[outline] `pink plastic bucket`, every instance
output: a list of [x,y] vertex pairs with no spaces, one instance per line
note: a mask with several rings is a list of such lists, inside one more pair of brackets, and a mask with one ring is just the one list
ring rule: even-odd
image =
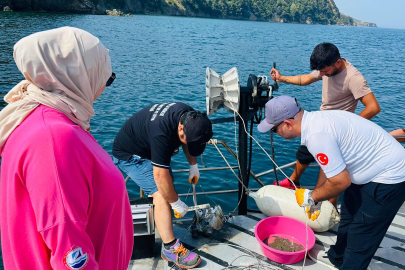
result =
[[[284,264],[293,264],[299,262],[304,258],[305,254],[306,240],[305,223],[288,217],[280,216],[276,216],[272,217],[269,217],[262,220],[255,226],[255,236],[259,243],[262,251],[266,257],[276,262]],[[304,250],[293,252],[287,252],[274,249],[265,244],[263,240],[271,236],[286,237],[303,246]],[[315,240],[315,234],[309,226],[307,227],[308,235],[308,251],[314,246]]]

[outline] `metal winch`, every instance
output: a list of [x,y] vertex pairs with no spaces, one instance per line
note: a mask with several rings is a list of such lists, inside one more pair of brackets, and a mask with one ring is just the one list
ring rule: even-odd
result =
[[198,205],[197,204],[196,198],[195,185],[191,185],[193,186],[193,195],[194,207],[190,207],[189,210],[195,210],[195,213],[191,227],[192,238],[197,238],[200,233],[205,236],[209,237],[213,234],[213,230],[220,230],[225,222],[227,218],[223,214],[221,207],[218,205],[211,207],[210,204]]

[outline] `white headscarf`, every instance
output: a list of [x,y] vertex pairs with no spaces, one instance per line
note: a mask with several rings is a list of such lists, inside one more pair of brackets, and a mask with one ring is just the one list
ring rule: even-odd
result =
[[40,104],[51,107],[65,114],[71,120],[82,127],[85,131],[90,131],[90,118],[94,115],[93,102],[98,92],[106,83],[112,73],[111,63],[108,49],[94,36],[87,32],[80,29],[69,27],[64,27],[33,34],[22,39],[15,44],[13,56],[17,66],[26,79],[22,81],[14,87],[5,95],[4,100],[9,104],[0,111],[0,155],[7,139],[15,128]]

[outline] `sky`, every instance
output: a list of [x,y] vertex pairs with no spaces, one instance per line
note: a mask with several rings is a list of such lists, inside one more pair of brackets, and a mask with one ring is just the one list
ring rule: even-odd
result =
[[386,28],[396,28],[405,29],[405,0],[334,0],[340,12],[344,14],[352,17],[359,20],[367,22],[372,22],[377,24],[377,27]]

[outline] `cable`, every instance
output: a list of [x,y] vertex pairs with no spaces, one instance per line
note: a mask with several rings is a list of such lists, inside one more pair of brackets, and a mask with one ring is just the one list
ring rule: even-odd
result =
[[210,139],[211,143],[215,146],[217,150],[224,160],[228,166],[235,176],[241,183],[246,190],[247,188],[241,181],[239,177],[235,172],[229,163],[220,150],[217,145],[217,141],[218,140]]
[[218,205],[207,193],[203,190],[202,185],[198,186],[200,187],[204,194],[205,195],[215,204],[213,205]]
[[[234,131],[235,137],[235,153],[238,165],[239,173],[242,179],[238,178],[239,181],[245,190],[245,191],[247,195],[249,191],[247,187],[244,185],[243,180],[244,175],[240,172],[242,171],[240,165],[239,159],[238,158],[239,154],[238,150],[237,133],[237,129],[236,120],[235,109],[234,111],[234,121],[235,133]],[[243,192],[241,192],[239,200],[237,205],[231,213],[236,211],[236,210],[239,206],[243,197]],[[232,106],[234,109],[233,105],[232,103]],[[228,166],[230,166],[228,162]]]
[[[306,232],[306,242],[305,253],[304,260],[303,264],[302,269],[304,269],[306,260],[306,257],[308,253],[308,220],[306,219],[305,225],[306,224],[305,228]],[[305,209],[304,207],[303,209],[305,213],[303,214],[306,214]]]
[[[251,255],[241,255],[237,257],[230,263],[230,265],[224,269],[230,269],[229,267],[231,266],[233,268],[238,267],[236,268],[241,268],[237,266],[233,266],[233,263],[238,259],[242,257],[251,257]],[[259,263],[257,268],[258,270],[259,268]],[[244,267],[242,268],[244,269],[246,268],[246,266]],[[248,266],[249,268],[250,266],[250,265]]]
[[[294,183],[284,172],[275,162],[270,156],[267,151],[263,148],[257,140],[247,132],[245,125],[246,124],[242,125],[244,126],[245,133],[255,141],[256,143],[263,151],[273,163],[280,172],[287,178],[291,181],[295,188],[296,190],[296,185]],[[242,121],[244,123],[244,121],[240,114],[236,112],[237,113],[239,117]]]
[[[252,140],[253,139],[249,138],[249,155],[248,160],[247,177],[247,182],[249,182],[251,168],[252,156]],[[250,130],[250,134],[252,137],[253,131],[253,124],[254,124],[253,120],[251,120]]]
[[[246,125],[244,120],[242,116],[236,110],[232,102],[228,102],[231,104],[232,109],[234,113],[234,118],[236,113],[242,121],[245,133],[257,143],[257,144],[269,158],[272,162],[283,175],[293,184],[295,189],[296,189],[296,185],[295,184],[281,169],[270,156],[267,152],[254,137],[249,134],[246,129]],[[227,92],[228,91],[224,91],[227,97],[229,97]],[[225,90],[227,90],[227,88],[225,84],[224,86]],[[236,118],[235,120],[235,130],[236,128]],[[239,159],[238,162],[238,166],[240,166],[239,163]],[[236,129],[235,131],[235,137],[236,135]]]
[[[274,170],[277,183],[279,185],[277,176],[277,172],[276,168],[292,183],[295,189],[297,189],[295,184],[284,172],[276,163],[274,160],[273,138],[271,133],[271,137],[272,153],[272,158],[268,153],[252,135],[247,132],[245,122],[242,116],[235,109],[232,102],[230,102],[234,113],[235,133],[235,139],[236,153],[238,157],[237,143],[236,134],[236,114],[238,115],[243,124],[244,129],[245,133],[250,137],[250,143],[253,139],[257,144],[263,151],[273,163]],[[308,250],[308,222],[306,219],[306,224],[305,228],[306,232],[306,243],[304,260],[303,264],[302,269],[304,269],[307,255],[315,262],[318,260],[315,260],[309,255]],[[229,167],[235,175],[248,194],[249,189],[246,187],[233,170],[222,153],[219,149],[216,144],[216,139],[214,145]],[[237,158],[239,170],[240,173],[240,166],[239,159]],[[252,119],[251,128],[251,133],[252,131],[253,121]],[[325,265],[330,268],[330,266],[321,262],[320,263]],[[258,269],[259,269],[260,262],[258,259]],[[248,169],[251,165],[251,160],[250,160]],[[240,199],[238,205],[235,209],[239,206],[241,200]],[[250,145],[250,150],[252,150],[252,145]],[[225,91],[225,94],[228,95],[227,91]],[[231,264],[237,259],[236,258]],[[223,86],[226,88],[226,85]],[[225,269],[229,269],[228,267]],[[334,269],[336,268],[331,268]]]
[[[235,244],[223,243],[217,242],[219,243],[214,243],[206,244],[202,245],[199,249],[201,249],[205,247],[212,246],[224,245],[239,249],[245,250],[250,255],[241,255],[235,258],[227,267],[223,268],[224,270],[233,269],[252,269],[250,268],[256,266],[255,268],[259,270],[260,269],[278,269],[276,268],[272,268],[272,267],[268,265],[264,265],[262,261],[257,258],[250,250],[241,246]],[[236,266],[232,265],[236,260],[242,257],[247,257],[245,256],[251,257],[257,260],[257,264],[253,264],[248,266]],[[192,251],[197,250],[197,248],[192,250]]]
[[[224,160],[227,164],[230,169],[236,177],[241,184],[244,189],[245,189],[246,193],[249,193],[249,189],[245,186],[241,180],[236,174],[235,172],[230,165],[227,160],[224,156],[220,150],[217,145],[217,140],[210,139],[211,143],[215,146],[217,150],[220,154]],[[242,198],[243,192],[241,192],[241,197],[240,197],[237,205],[233,211],[231,212],[233,212],[237,209],[240,204]],[[239,165],[239,160],[238,163]]]
[[[273,136],[273,132],[270,132],[270,136],[271,150],[271,155],[273,159],[274,160],[275,160],[274,149]],[[280,186],[277,174],[277,171],[275,166],[273,162],[273,168],[276,182],[278,186]]]

